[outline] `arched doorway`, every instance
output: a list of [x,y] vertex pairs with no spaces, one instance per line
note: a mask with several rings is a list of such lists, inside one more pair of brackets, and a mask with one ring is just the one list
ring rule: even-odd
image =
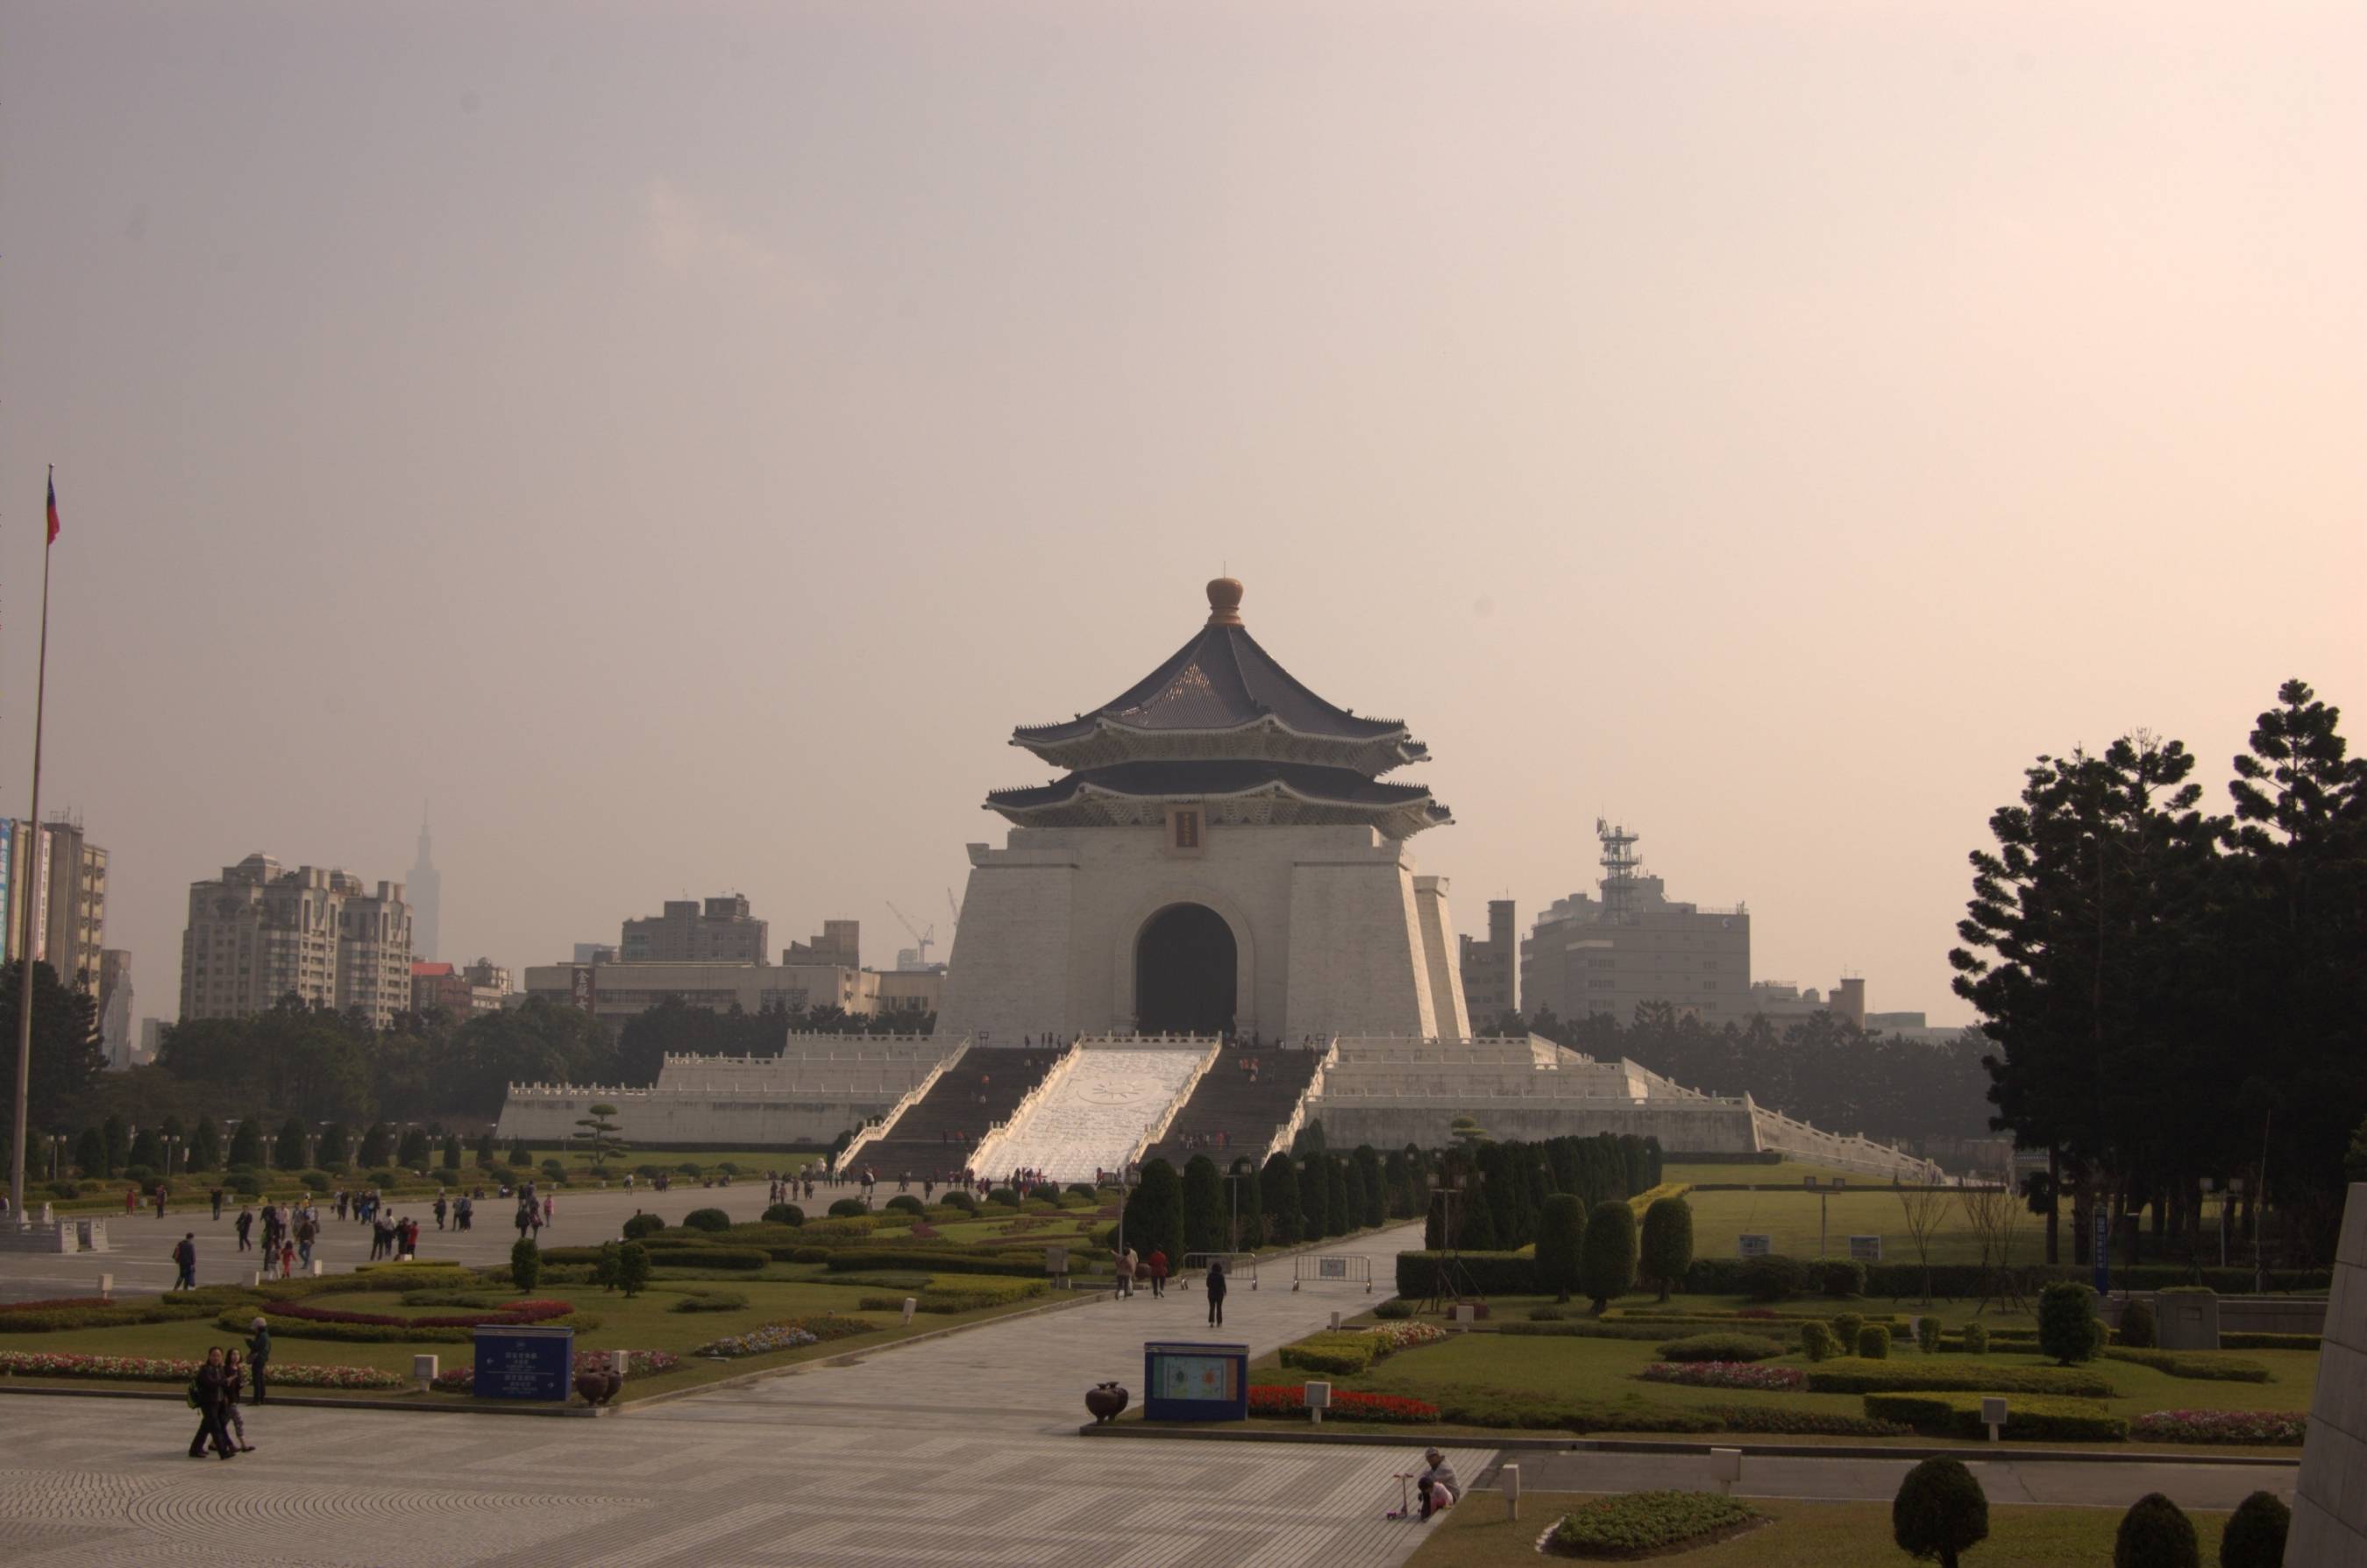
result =
[[1203,904],[1179,903],[1162,909],[1145,923],[1137,940],[1135,1000],[1137,1029],[1147,1033],[1215,1034],[1232,1029],[1237,1003],[1238,952],[1232,931],[1223,917]]

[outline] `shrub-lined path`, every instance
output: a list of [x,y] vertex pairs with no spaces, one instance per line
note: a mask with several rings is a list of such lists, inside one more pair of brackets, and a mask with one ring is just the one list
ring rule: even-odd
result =
[[[1205,1337],[1205,1298],[1195,1290],[1013,1320],[863,1359],[640,1408],[596,1422],[265,1407],[249,1413],[256,1452],[230,1464],[185,1458],[191,1417],[169,1402],[0,1397],[0,1437],[13,1461],[0,1479],[0,1544],[12,1566],[170,1562],[183,1568],[322,1565],[325,1568],[622,1568],[628,1564],[882,1568],[925,1564],[1062,1568],[1393,1568],[1425,1533],[1379,1517],[1423,1441],[1415,1428],[1400,1449],[1079,1439],[1082,1390],[1110,1377],[1140,1393],[1143,1339]],[[1984,1477],[1997,1501],[2088,1501],[2118,1507],[2156,1488],[2195,1506],[2225,1506],[2258,1484],[2289,1491],[2291,1471],[2164,1464],[2018,1465]],[[1285,1261],[1261,1290],[1232,1292],[1224,1337],[1264,1352],[1374,1300],[1350,1285],[1289,1290]],[[1532,1490],[1705,1484],[1707,1461],[1696,1456],[1518,1455]],[[1758,1495],[1887,1496],[1898,1462],[1752,1458],[1741,1491]],[[1413,1232],[1405,1226],[1342,1247],[1372,1257],[1379,1278]],[[1468,1482],[1495,1456],[1464,1448],[1454,1460]]]

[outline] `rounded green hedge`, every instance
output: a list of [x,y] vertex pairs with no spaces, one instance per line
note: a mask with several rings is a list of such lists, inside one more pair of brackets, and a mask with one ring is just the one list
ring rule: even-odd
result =
[[2139,1499],[2124,1516],[2116,1536],[2112,1568],[2201,1568],[2199,1541],[2191,1522],[2178,1506],[2160,1493],[2151,1493]]
[[728,1213],[719,1208],[704,1207],[691,1211],[685,1214],[680,1223],[683,1229],[716,1233],[729,1231],[732,1223]]
[[1894,1540],[1899,1548],[1920,1559],[1934,1559],[1954,1568],[1959,1554],[1988,1538],[1988,1500],[1976,1480],[1960,1461],[1944,1456],[1922,1460],[1905,1478],[1893,1502]]

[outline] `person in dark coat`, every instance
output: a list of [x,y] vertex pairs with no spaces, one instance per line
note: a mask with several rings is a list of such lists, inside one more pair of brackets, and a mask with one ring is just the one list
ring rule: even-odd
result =
[[190,1386],[190,1397],[200,1416],[200,1423],[188,1451],[189,1457],[203,1459],[207,1443],[210,1440],[220,1459],[226,1461],[236,1456],[226,1428],[227,1377],[221,1347],[210,1348],[207,1359],[198,1371]]
[[1222,1261],[1218,1259],[1212,1259],[1207,1269],[1205,1285],[1208,1307],[1208,1324],[1218,1327],[1223,1325],[1223,1305],[1229,1288],[1229,1280]]
[[255,1402],[259,1404],[266,1400],[266,1369],[271,1356],[272,1343],[267,1320],[259,1315],[252,1320],[252,1336],[246,1343]]
[[193,1233],[187,1233],[184,1237],[174,1248],[172,1254],[177,1271],[174,1290],[195,1290],[197,1286],[194,1276],[197,1259]]

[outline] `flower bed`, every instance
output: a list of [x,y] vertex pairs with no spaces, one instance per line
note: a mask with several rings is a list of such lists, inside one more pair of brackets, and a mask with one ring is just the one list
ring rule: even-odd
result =
[[107,1307],[116,1304],[111,1297],[62,1298],[0,1303],[0,1313],[51,1310],[65,1310]]
[[[192,1379],[202,1363],[198,1360],[45,1352],[0,1351],[0,1371],[26,1377],[83,1378],[183,1383]],[[270,1370],[270,1382],[283,1386],[352,1389],[400,1389],[410,1381],[397,1372],[377,1369],[273,1361]]]
[[1686,1361],[1652,1363],[1639,1375],[1643,1380],[1688,1386],[1784,1392],[1796,1391],[1806,1386],[1807,1373],[1797,1368],[1760,1366],[1748,1362]]
[[1559,1521],[1548,1536],[1552,1550],[1561,1555],[1599,1559],[1624,1559],[1662,1552],[1684,1545],[1704,1544],[1753,1527],[1766,1519],[1761,1512],[1730,1497],[1709,1493],[1662,1491],[1630,1493],[1582,1504]]
[[[1333,1389],[1327,1413],[1329,1418],[1408,1424],[1436,1422],[1441,1416],[1437,1404],[1402,1396]],[[1304,1384],[1288,1385],[1252,1385],[1249,1391],[1249,1409],[1251,1416],[1288,1417],[1306,1414]]]
[[266,1300],[257,1310],[270,1315],[320,1323],[413,1328],[451,1328],[472,1329],[477,1326],[528,1325],[567,1315],[575,1310],[572,1303],[550,1299],[527,1299],[512,1302],[492,1311],[406,1317],[402,1315],[363,1313],[314,1305],[302,1301]]
[[1436,1325],[1414,1321],[1399,1321],[1371,1326],[1364,1331],[1380,1339],[1384,1347],[1381,1355],[1385,1357],[1403,1349],[1443,1341],[1448,1337],[1445,1329]]
[[2180,1410],[2144,1413],[2131,1423],[2131,1437],[2136,1440],[2206,1444],[2252,1444],[2271,1446],[2300,1446],[2304,1440],[2307,1416],[2300,1412],[2273,1411]]
[[[627,1381],[677,1371],[681,1364],[679,1358],[671,1352],[643,1349],[632,1351]],[[432,1384],[437,1391],[469,1393],[473,1389],[473,1365],[440,1372]],[[579,1351],[573,1359],[576,1372],[605,1371],[608,1369],[608,1352],[597,1350]]]

